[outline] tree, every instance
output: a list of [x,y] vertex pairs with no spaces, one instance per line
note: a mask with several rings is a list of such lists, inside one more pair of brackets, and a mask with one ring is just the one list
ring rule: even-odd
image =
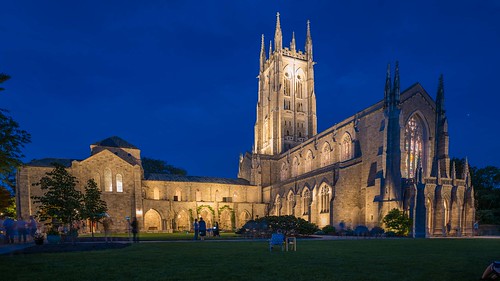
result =
[[185,176],[187,175],[187,171],[181,168],[176,167],[172,165],[167,164],[167,161],[155,159],[144,157],[142,159],[142,165],[145,173],[147,174],[152,173],[165,174],[178,175]]
[[83,196],[83,203],[82,218],[89,219],[91,223],[90,226],[90,230],[92,234],[92,237],[94,237],[93,224],[103,218],[104,213],[108,210],[106,202],[101,199],[101,192],[98,188],[96,183],[94,179],[90,179],[85,186],[85,193]]
[[287,236],[294,235],[309,235],[319,230],[316,225],[305,220],[301,218],[298,218],[292,215],[287,215],[283,216],[269,216],[258,218],[254,222],[261,223],[266,223],[272,232],[281,231]]
[[412,224],[412,221],[404,212],[394,208],[383,218],[383,222],[390,231],[394,231],[398,236],[406,236],[409,234],[410,228]]
[[46,192],[41,196],[33,196],[32,198],[36,204],[40,204],[39,209],[37,213],[38,217],[41,221],[50,221],[49,223],[53,228],[61,223],[64,225],[69,225],[71,234],[75,231],[73,228],[73,222],[81,219],[82,203],[83,197],[81,192],[75,188],[78,182],[75,177],[70,174],[61,164],[54,163],[55,169],[46,173],[46,176],[42,177],[39,182],[32,185],[36,186],[40,186],[41,190]]
[[500,170],[498,167],[490,166],[478,169],[474,167],[472,177],[472,183],[475,192],[476,208],[476,219],[483,224],[500,224]]
[[[7,189],[11,189],[15,186],[12,182],[12,177],[8,176],[15,173],[15,169],[22,164],[21,159],[24,156],[21,151],[25,144],[29,143],[31,138],[30,134],[20,128],[18,123],[10,116],[8,115],[8,111],[4,109],[0,109],[0,185]],[[0,84],[4,82],[10,78],[7,74],[0,73]],[[4,88],[0,87],[0,91],[4,91]]]

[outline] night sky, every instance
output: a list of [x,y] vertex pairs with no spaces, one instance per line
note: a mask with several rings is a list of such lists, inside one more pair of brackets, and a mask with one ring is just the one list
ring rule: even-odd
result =
[[24,148],[25,161],[47,157],[84,159],[90,155],[89,144],[116,135],[140,148],[143,156],[165,160],[169,163],[186,169],[190,175],[225,177],[237,177],[239,154],[252,149],[258,83],[259,57],[261,34],[265,34],[266,50],[274,35],[276,12],[280,11],[284,46],[288,45],[294,30],[298,49],[304,50],[306,21],[310,19],[314,50],[318,132],[383,99],[386,65],[399,59],[402,90],[419,81],[433,98],[436,94],[439,74],[444,73],[446,107],[449,124],[451,157],[468,157],[471,164],[480,167],[488,165],[500,166],[499,131],[500,92],[497,85],[500,79],[500,0],[460,1],[181,1],[3,1],[0,10],[0,71],[13,77],[2,86],[7,89],[0,94],[0,108],[7,108],[20,126],[32,134],[32,142]]

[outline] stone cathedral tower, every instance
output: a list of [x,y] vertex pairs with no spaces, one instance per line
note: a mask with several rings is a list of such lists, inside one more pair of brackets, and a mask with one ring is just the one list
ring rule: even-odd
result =
[[307,24],[307,32],[304,52],[296,49],[295,36],[293,32],[290,47],[283,48],[283,38],[280,23],[280,18],[278,12],[274,40],[274,51],[270,42],[268,58],[266,54],[263,34],[261,45],[260,57],[259,84],[257,110],[257,119],[255,125],[255,140],[253,154],[278,155],[301,143],[317,134],[316,107],[316,101],[314,87],[314,79],[312,45],[309,20]]

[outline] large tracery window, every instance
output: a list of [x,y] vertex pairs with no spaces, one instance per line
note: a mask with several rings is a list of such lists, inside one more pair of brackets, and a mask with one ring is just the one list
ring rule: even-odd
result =
[[325,213],[329,212],[330,190],[330,189],[327,185],[323,185],[320,191],[320,201],[321,213]]
[[296,77],[298,78],[296,82],[296,97],[299,98],[303,98],[303,88],[302,83],[300,79],[300,76]]
[[418,162],[424,160],[422,159],[423,153],[423,128],[420,121],[417,116],[412,116],[408,121],[405,127],[405,131],[404,146],[405,155],[404,164],[405,166],[403,170],[406,178],[413,178],[415,175],[418,168]]

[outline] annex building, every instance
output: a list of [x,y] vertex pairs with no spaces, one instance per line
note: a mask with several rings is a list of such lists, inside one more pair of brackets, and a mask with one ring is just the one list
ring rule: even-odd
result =
[[394,207],[408,212],[414,223],[413,233],[416,237],[443,236],[450,227],[449,235],[471,235],[475,216],[474,197],[468,165],[461,171],[456,171],[455,166],[450,164],[448,125],[445,108],[443,80],[441,76],[435,100],[417,83],[402,91],[400,85],[399,68],[397,62],[393,73],[388,65],[384,94],[379,102],[362,110],[322,132],[317,133],[316,99],[314,75],[313,44],[308,21],[304,52],[297,49],[294,35],[288,48],[283,46],[283,38],[278,13],[273,43],[266,54],[263,37],[261,45],[257,109],[253,150],[240,156],[238,179],[232,179],[154,174],[145,174],[141,164],[140,149],[117,137],[112,137],[91,145],[90,157],[82,160],[60,159],[47,159],[35,160],[18,169],[17,192],[18,214],[26,216],[36,213],[36,207],[30,198],[40,193],[39,188],[31,185],[52,169],[49,164],[55,161],[64,164],[71,173],[79,179],[81,186],[91,177],[97,182],[108,205],[110,215],[115,218],[115,231],[126,231],[126,216],[137,216],[143,231],[167,231],[190,230],[194,217],[203,216],[209,227],[217,220],[222,230],[239,228],[247,221],[258,216],[273,215],[292,215],[303,218],[320,226],[332,225],[338,228],[340,223],[352,229],[361,224],[369,227],[382,226],[382,218]]

